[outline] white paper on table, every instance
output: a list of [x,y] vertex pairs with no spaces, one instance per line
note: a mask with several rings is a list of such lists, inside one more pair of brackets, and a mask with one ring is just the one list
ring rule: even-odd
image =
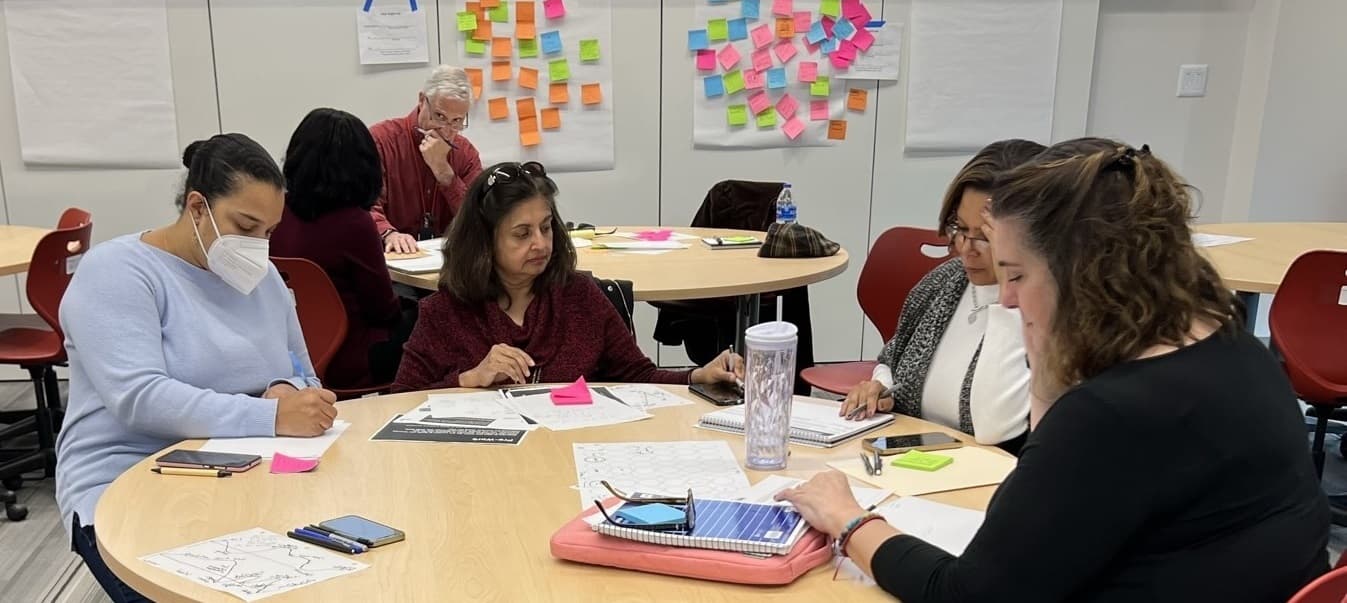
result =
[[[777,502],[772,498],[779,492],[786,489],[796,487],[806,481],[802,479],[794,478],[771,474],[751,487],[744,495],[742,501],[747,502],[765,504],[790,505],[791,503],[784,501]],[[893,493],[889,490],[862,486],[850,485],[851,491],[860,506],[867,509],[878,504]]]
[[259,528],[254,528],[141,557],[140,561],[210,588],[228,593],[247,601],[253,601],[366,569],[366,564],[332,553],[318,547]]
[[443,265],[443,254],[433,250],[429,255],[414,258],[394,260],[387,260],[386,263],[389,268],[403,272],[414,273],[435,272],[440,270]]
[[503,403],[518,413],[553,431],[560,431],[617,424],[647,419],[653,416],[640,410],[600,395],[592,396],[592,404],[559,405],[552,403],[550,394],[534,395],[508,398]]
[[839,80],[855,80],[860,79],[897,81],[900,77],[903,23],[888,22],[881,26],[865,28],[875,36],[875,41],[867,52],[859,55],[849,70],[835,73],[833,78]]
[[626,494],[635,492],[681,496],[692,490],[694,498],[737,500],[749,489],[749,482],[726,441],[671,441],[666,442],[574,443],[573,450],[582,508],[592,507],[595,500],[602,501],[612,496],[600,481],[605,480]]
[[[669,238],[672,241],[689,241],[699,239],[699,236],[678,232],[671,232]],[[619,231],[606,236],[612,236],[636,240],[641,240],[637,232]]]
[[1202,247],[1213,247],[1233,244],[1253,240],[1253,237],[1244,237],[1194,232],[1191,237],[1195,246]]
[[624,403],[635,408],[646,409],[695,404],[692,400],[673,394],[658,386],[646,384],[627,384],[621,385],[606,386],[603,388],[616,396]]
[[957,0],[913,0],[910,10],[906,150],[924,152],[973,151],[995,140],[1014,138],[1048,141],[1051,137],[1062,7],[1062,0]]
[[336,420],[333,425],[321,436],[310,438],[278,436],[274,437],[216,438],[209,439],[200,449],[202,451],[258,455],[270,460],[277,452],[296,458],[320,458],[344,431],[351,425],[348,421]]
[[18,146],[26,164],[134,168],[181,168],[167,23],[165,0],[6,0],[0,3],[4,10],[18,130]]
[[597,243],[595,248],[602,248],[624,250],[662,250],[687,249],[689,245],[675,241],[638,241],[605,242]]
[[416,63],[425,63],[429,62],[427,18],[425,12],[411,9],[411,3],[401,0],[385,0],[365,10],[362,6],[356,9],[356,21],[360,63],[364,65]]
[[[890,525],[904,533],[915,536],[956,556],[962,555],[985,519],[985,513],[935,502],[915,497],[903,497],[879,506],[876,510]],[[869,584],[875,584],[849,559],[844,559],[839,573],[862,579]]]
[[662,249],[660,250],[613,250],[616,252],[631,255],[663,255],[675,251],[671,249]]
[[528,423],[524,418],[502,403],[502,396],[497,392],[474,392],[458,394],[437,394],[428,396],[426,401],[403,414],[396,422],[401,423],[417,423],[436,426],[454,426],[486,429],[519,430],[532,431],[539,425]]

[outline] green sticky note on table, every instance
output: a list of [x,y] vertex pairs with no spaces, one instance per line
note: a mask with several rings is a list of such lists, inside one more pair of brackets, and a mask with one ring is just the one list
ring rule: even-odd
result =
[[823,15],[835,18],[839,17],[841,14],[840,0],[822,0],[820,6],[820,13]]
[[742,103],[737,105],[731,105],[727,107],[727,116],[728,124],[732,126],[741,126],[746,125],[748,118],[748,113],[747,106]]
[[538,41],[535,39],[519,39],[517,42],[518,53],[520,58],[535,58],[539,56],[539,50]]
[[549,61],[549,77],[552,82],[564,82],[568,80],[570,76],[568,60],[563,58]]
[[774,127],[777,122],[777,118],[776,111],[772,110],[767,110],[757,115],[756,122],[758,128],[765,128]]
[[460,32],[467,32],[476,31],[477,23],[476,15],[471,12],[459,12],[457,15],[457,27]]
[[726,94],[731,95],[743,90],[745,86],[745,82],[741,71],[738,70],[728,73],[723,76],[723,81]]
[[948,456],[928,453],[916,450],[912,450],[897,456],[892,462],[893,466],[924,471],[936,471],[952,463],[954,459]]
[[509,22],[509,2],[505,1],[502,1],[495,7],[488,9],[488,14],[490,21],[494,22],[505,23]]
[[484,55],[486,52],[486,42],[469,38],[465,40],[465,48],[467,53],[471,55]]
[[707,30],[710,41],[723,41],[728,40],[729,36],[728,22],[727,19],[721,18],[708,21],[708,25]]
[[813,83],[811,83],[810,90],[811,96],[816,96],[825,97],[830,96],[830,85],[828,76],[819,75]]
[[595,39],[582,39],[580,42],[580,57],[583,62],[599,61],[601,54],[599,40]]

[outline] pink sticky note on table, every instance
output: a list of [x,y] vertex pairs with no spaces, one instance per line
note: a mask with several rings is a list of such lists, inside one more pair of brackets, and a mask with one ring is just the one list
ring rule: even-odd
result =
[[798,109],[799,104],[793,96],[787,93],[777,102],[776,107],[779,114],[783,117],[788,119],[794,117]]
[[771,42],[774,38],[773,32],[768,25],[761,25],[751,30],[751,35],[755,48],[762,48]]
[[805,127],[804,123],[796,117],[790,117],[783,127],[783,130],[789,139],[794,140],[801,134]]
[[765,84],[765,76],[760,72],[750,69],[742,72],[745,83],[745,89],[756,90],[762,89]]
[[810,119],[813,121],[825,121],[830,119],[830,113],[829,104],[827,100],[810,100]]
[[566,13],[566,11],[563,0],[544,0],[545,15],[547,19],[558,19],[564,17]]
[[741,58],[740,54],[732,43],[727,45],[719,51],[718,56],[720,64],[727,71],[732,67],[738,64]]
[[709,49],[697,50],[696,65],[698,70],[709,71],[714,71],[716,67],[716,55],[715,51]]
[[752,59],[753,69],[761,72],[771,68],[773,64],[770,51],[764,49],[753,52]]
[[670,229],[655,229],[653,230],[646,230],[635,233],[638,240],[647,241],[667,241],[672,237],[673,231]]
[[793,15],[793,0],[774,0],[773,5],[773,14],[776,15],[790,17]]
[[270,472],[274,474],[280,474],[299,473],[311,471],[317,467],[319,463],[319,459],[307,459],[291,457],[278,452],[275,452],[270,465]]
[[791,40],[783,40],[775,45],[773,51],[778,59],[783,65],[796,55],[798,51]]
[[759,91],[748,98],[749,107],[754,115],[760,114],[771,106],[770,100],[765,92]]
[[850,41],[853,44],[862,52],[868,51],[875,41],[875,37],[868,29],[859,28]]
[[800,82],[813,83],[817,78],[817,63],[812,61],[803,61],[799,64],[797,77]]
[[549,394],[554,405],[581,405],[593,403],[592,396],[585,380],[582,376],[573,384],[560,388],[552,390]]

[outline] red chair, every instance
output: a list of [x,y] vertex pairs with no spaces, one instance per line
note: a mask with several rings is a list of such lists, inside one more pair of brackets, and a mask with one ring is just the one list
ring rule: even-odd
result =
[[1290,599],[1288,603],[1341,603],[1347,599],[1347,569],[1340,567],[1323,575],[1304,587]]
[[62,217],[59,228],[43,236],[35,247],[26,278],[27,299],[37,315],[0,315],[0,364],[17,365],[28,371],[35,389],[36,409],[32,412],[0,430],[0,441],[35,432],[37,436],[37,448],[0,448],[0,477],[6,489],[0,495],[9,519],[17,521],[26,517],[27,509],[15,504],[15,495],[10,491],[22,485],[22,474],[42,470],[47,478],[53,476],[56,468],[55,435],[64,416],[54,367],[67,361],[59,319],[59,306],[81,255],[89,248],[92,226],[89,213],[71,208]]
[[[317,264],[307,259],[272,257],[271,259],[294,296],[297,313],[308,351],[315,371],[321,380],[325,378],[328,365],[345,340],[348,326],[346,310],[338,292],[328,276]],[[354,389],[331,389],[341,400],[390,391],[391,384],[382,384],[370,387]]]
[[[879,332],[884,341],[890,339],[896,329],[900,312],[910,291],[925,275],[950,257],[947,241],[934,230],[906,227],[894,227],[881,234],[870,250],[858,281],[857,297],[862,310]],[[859,383],[869,380],[877,363],[872,360],[815,366],[802,371],[801,377],[813,387],[836,394],[845,395]],[[934,258],[923,251],[928,247],[938,248],[943,252]]]
[[1297,258],[1289,268],[1274,297],[1269,316],[1272,343],[1282,356],[1284,368],[1297,396],[1314,408],[1317,419],[1312,451],[1316,468],[1321,477],[1324,463],[1324,444],[1328,421],[1333,410],[1347,405],[1347,360],[1341,354],[1343,341],[1347,341],[1347,251],[1310,251]]

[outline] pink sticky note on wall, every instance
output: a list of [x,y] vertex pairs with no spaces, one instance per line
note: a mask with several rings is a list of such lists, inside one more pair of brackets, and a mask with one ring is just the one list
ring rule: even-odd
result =
[[794,26],[794,30],[797,34],[802,35],[807,32],[808,32],[811,26],[811,13],[807,11],[793,12]]
[[854,61],[857,57],[857,46],[850,40],[841,40],[839,43],[839,47],[835,54],[841,55],[844,58],[849,62]]
[[793,96],[789,94],[785,94],[776,104],[777,111],[783,118],[793,118],[798,110],[799,104]]
[[800,82],[813,83],[817,78],[817,63],[812,61],[803,61],[799,64],[797,77]]
[[274,474],[280,474],[299,473],[311,471],[317,467],[319,463],[319,459],[305,459],[292,457],[276,452],[273,456],[270,466],[270,472]]
[[752,59],[753,69],[757,71],[764,71],[772,67],[772,60],[770,51],[764,49],[753,52]]
[[777,58],[783,65],[797,54],[797,50],[794,44],[791,40],[783,40],[775,45],[773,51]]
[[773,7],[773,14],[776,15],[789,17],[793,16],[793,0],[774,0]]
[[810,119],[813,121],[824,121],[829,120],[830,114],[829,104],[827,100],[810,100]]
[[718,52],[718,56],[720,64],[724,70],[728,70],[740,61],[741,56],[733,44],[728,44]]
[[867,29],[862,28],[857,30],[850,42],[856,46],[861,52],[868,51],[875,41],[874,35]]
[[752,95],[748,98],[748,102],[750,109],[754,115],[760,114],[771,106],[770,100],[765,92],[760,91]]
[[547,19],[558,19],[564,17],[566,13],[566,11],[563,0],[544,0],[545,15]]
[[835,52],[829,55],[829,59],[834,70],[837,71],[843,71],[849,69],[853,59],[849,59],[840,53]]
[[765,79],[762,73],[751,69],[742,72],[744,79],[746,89],[755,90],[762,89],[765,84]]
[[843,0],[843,17],[851,21],[859,29],[863,28],[871,20],[872,16],[870,12],[860,0]]
[[761,25],[751,30],[751,35],[755,48],[762,48],[771,42],[774,37],[772,30],[766,25]]
[[829,37],[833,37],[833,29],[835,22],[832,18],[828,17],[823,17],[821,20],[822,25],[826,35]]
[[804,123],[796,117],[790,117],[783,127],[783,131],[789,139],[794,140],[801,134],[805,127]]
[[561,388],[555,389],[550,392],[551,401],[556,405],[581,405],[593,403],[592,396],[583,375],[575,383]]
[[709,71],[714,71],[716,67],[716,56],[715,51],[707,49],[697,51],[696,65],[698,70]]

